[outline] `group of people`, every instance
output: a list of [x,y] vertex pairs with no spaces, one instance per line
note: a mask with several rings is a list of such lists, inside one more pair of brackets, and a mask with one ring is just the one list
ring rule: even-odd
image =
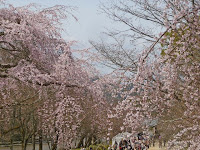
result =
[[119,149],[120,150],[148,150],[150,146],[150,141],[148,137],[149,136],[140,135],[139,136],[128,139],[130,140],[124,139],[122,139],[118,144],[115,140],[115,142],[112,149],[115,150]]

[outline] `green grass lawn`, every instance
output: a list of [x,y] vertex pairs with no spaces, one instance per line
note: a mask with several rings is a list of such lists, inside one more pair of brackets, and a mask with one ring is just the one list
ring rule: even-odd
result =
[[[96,145],[91,145],[85,149],[88,150],[91,148],[94,150],[107,150],[109,146],[110,145],[98,144]],[[76,149],[72,149],[75,150],[79,150],[82,148],[78,148]]]

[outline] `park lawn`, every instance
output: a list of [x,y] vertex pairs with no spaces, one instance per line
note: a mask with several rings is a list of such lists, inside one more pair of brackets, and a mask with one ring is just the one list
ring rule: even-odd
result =
[[[159,148],[158,143],[155,143],[155,147],[149,147],[151,148],[147,150],[167,150],[167,148],[165,147]],[[98,146],[98,150],[101,150],[103,148],[101,146],[107,147],[107,145],[103,145],[102,144],[98,145],[91,145],[90,147],[94,148],[92,149],[95,150],[97,149]],[[76,148],[78,149],[72,149],[75,150],[80,150],[80,148]],[[87,150],[89,150],[88,146],[86,149]],[[100,149],[100,147],[101,147],[101,148]]]
[[[110,145],[98,144],[96,145],[90,145],[90,147],[85,148],[87,149],[85,150],[89,150],[91,146],[91,148],[94,150],[103,150],[108,149],[108,146]],[[72,149],[75,150],[80,150],[80,148],[76,148],[78,149]]]
[[159,148],[159,147],[158,143],[155,143],[155,147],[150,147],[150,149],[148,150],[167,150],[167,148],[165,147]]

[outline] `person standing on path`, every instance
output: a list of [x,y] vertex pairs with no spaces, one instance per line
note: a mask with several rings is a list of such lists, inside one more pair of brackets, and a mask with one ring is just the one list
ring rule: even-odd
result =
[[116,150],[117,150],[117,147],[118,145],[116,141],[115,142],[113,146],[113,149]]
[[121,139],[121,141],[119,143],[119,150],[123,150],[123,139]]

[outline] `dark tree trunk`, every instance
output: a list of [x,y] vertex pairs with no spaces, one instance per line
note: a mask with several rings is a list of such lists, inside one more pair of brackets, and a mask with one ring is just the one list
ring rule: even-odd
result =
[[59,135],[57,133],[56,139],[52,145],[52,150],[57,150],[57,147]]
[[39,135],[39,150],[42,150],[43,148],[43,144],[42,140],[43,140],[42,136],[42,132],[40,130]]
[[13,141],[12,136],[11,134],[10,141],[10,150],[13,150]]
[[14,131],[13,130],[15,122],[15,117],[16,109],[17,108],[13,107],[13,111],[11,123],[11,127],[12,131],[11,129],[10,140],[10,150],[13,150],[13,139]]
[[32,137],[32,140],[33,150],[35,150],[35,132]]

